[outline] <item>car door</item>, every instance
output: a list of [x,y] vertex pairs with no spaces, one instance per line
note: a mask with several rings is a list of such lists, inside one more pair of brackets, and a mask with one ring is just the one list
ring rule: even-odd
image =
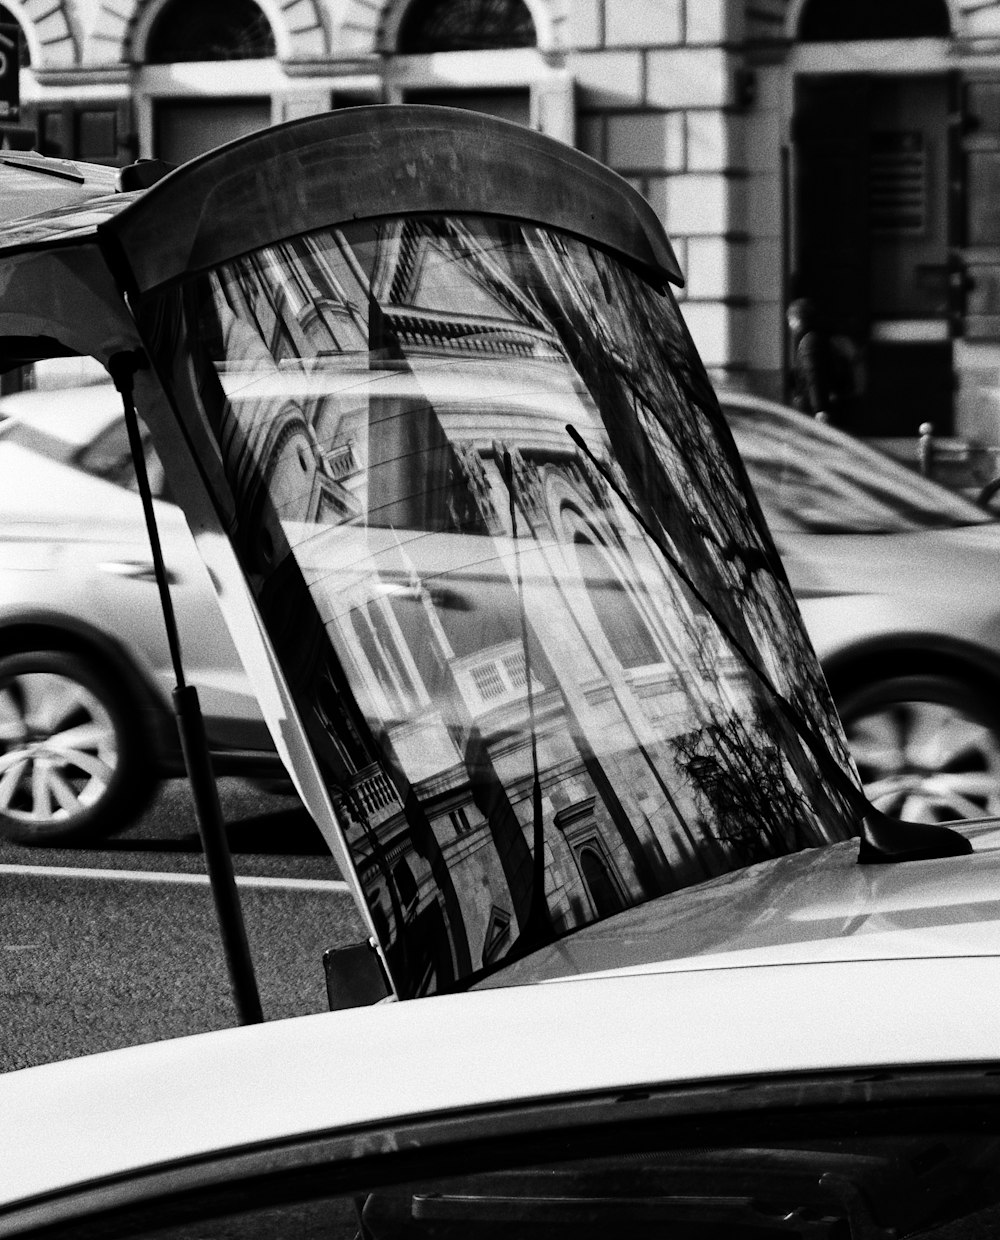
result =
[[[185,675],[197,688],[213,744],[229,748],[271,749],[256,701],[218,607],[215,591],[181,510],[171,501],[160,462],[144,426],[142,430],[146,468],[154,498],[154,509],[168,576],[171,601],[178,625]],[[95,602],[108,631],[117,631],[126,647],[139,652],[164,694],[169,694],[176,681],[170,657],[150,545],[123,418],[116,418],[78,454],[75,464],[97,484],[109,485],[120,493],[114,500],[114,528],[97,516],[98,538],[89,544]]]

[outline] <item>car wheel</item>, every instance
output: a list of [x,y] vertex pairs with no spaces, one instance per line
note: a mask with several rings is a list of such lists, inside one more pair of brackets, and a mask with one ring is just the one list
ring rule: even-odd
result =
[[24,844],[68,843],[110,834],[128,825],[152,790],[154,779],[141,750],[141,730],[127,700],[90,662],[75,653],[51,650],[15,653],[0,657],[0,835]]
[[1000,719],[989,698],[959,681],[946,676],[912,675],[886,680],[845,695],[838,703],[847,738],[869,801],[890,816],[918,822],[939,822],[1000,813]]

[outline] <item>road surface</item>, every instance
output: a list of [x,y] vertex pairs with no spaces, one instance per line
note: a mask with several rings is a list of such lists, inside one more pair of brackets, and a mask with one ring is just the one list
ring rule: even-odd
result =
[[[0,842],[0,1071],[151,1040],[225,1027],[236,1023],[235,1008],[188,788],[182,780],[167,783],[142,821],[121,836],[88,849],[29,849]],[[293,797],[263,794],[238,780],[222,780],[220,792],[265,1018],[270,1020],[327,1009],[321,956],[326,948],[357,940],[365,932],[336,866],[314,826]]]

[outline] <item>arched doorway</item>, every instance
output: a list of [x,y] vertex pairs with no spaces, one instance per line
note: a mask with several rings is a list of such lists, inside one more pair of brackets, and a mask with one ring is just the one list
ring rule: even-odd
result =
[[24,33],[13,14],[0,3],[0,148],[9,147],[25,148],[33,145],[33,130],[20,126],[20,70],[30,66],[30,55]]
[[888,42],[881,62],[889,69],[863,68],[878,61],[830,47],[829,70],[796,78],[792,136],[794,237],[788,295],[814,298],[832,334],[848,336],[864,357],[865,391],[856,430],[870,436],[916,436],[921,423],[930,421],[939,435],[952,433],[954,394],[952,249],[959,224],[951,185],[956,171],[955,133],[948,120],[955,106],[956,79],[943,69],[907,74],[894,71],[909,58],[914,40],[945,40],[951,33],[946,0],[808,0],[801,10],[796,35],[801,44],[836,45],[896,41],[900,56],[890,58]]
[[273,57],[276,51],[274,35],[264,13],[252,0],[230,0],[224,5],[205,4],[203,0],[174,0],[158,16],[150,31],[146,46],[145,63],[156,64],[213,60],[262,59]]
[[805,42],[822,41],[832,42],[879,39],[946,37],[950,34],[950,18],[945,0],[878,0],[877,4],[869,0],[807,0],[799,17],[798,39]]
[[452,0],[412,0],[401,22],[397,43],[400,54],[414,54],[450,51],[485,51],[517,47],[534,47],[537,41],[534,23],[524,0],[467,0],[463,3],[456,3]]
[[[276,53],[275,37],[266,16],[254,0],[229,0],[223,5],[204,4],[204,0],[172,0],[158,12],[146,39],[143,58],[146,65],[168,65],[194,62],[259,61],[272,59]],[[269,125],[272,117],[270,96],[208,98],[203,95],[191,98],[157,98],[153,108],[153,136],[154,154],[170,163],[179,164],[218,145]]]
[[624,909],[624,903],[606,861],[595,846],[582,847],[579,853],[579,864],[584,881],[598,917],[603,919]]
[[[402,17],[396,39],[396,52],[402,56],[425,56],[456,52],[494,53],[537,46],[536,27],[524,0],[432,0],[411,0]],[[439,104],[483,112],[526,125],[530,123],[530,96],[528,88],[478,87],[472,88],[411,88],[406,91],[407,102]]]
[[31,64],[29,47],[23,31],[14,15],[4,5],[0,4],[0,27],[7,27],[18,43],[17,56],[18,65],[22,68],[28,68]]

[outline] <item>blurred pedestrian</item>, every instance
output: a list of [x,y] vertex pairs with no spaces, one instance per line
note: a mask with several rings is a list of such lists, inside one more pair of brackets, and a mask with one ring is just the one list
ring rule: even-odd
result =
[[822,323],[815,303],[810,298],[799,298],[789,303],[787,321],[792,340],[792,404],[802,412],[845,429],[853,429],[857,389],[854,359],[848,355],[851,345],[844,337],[832,338]]

